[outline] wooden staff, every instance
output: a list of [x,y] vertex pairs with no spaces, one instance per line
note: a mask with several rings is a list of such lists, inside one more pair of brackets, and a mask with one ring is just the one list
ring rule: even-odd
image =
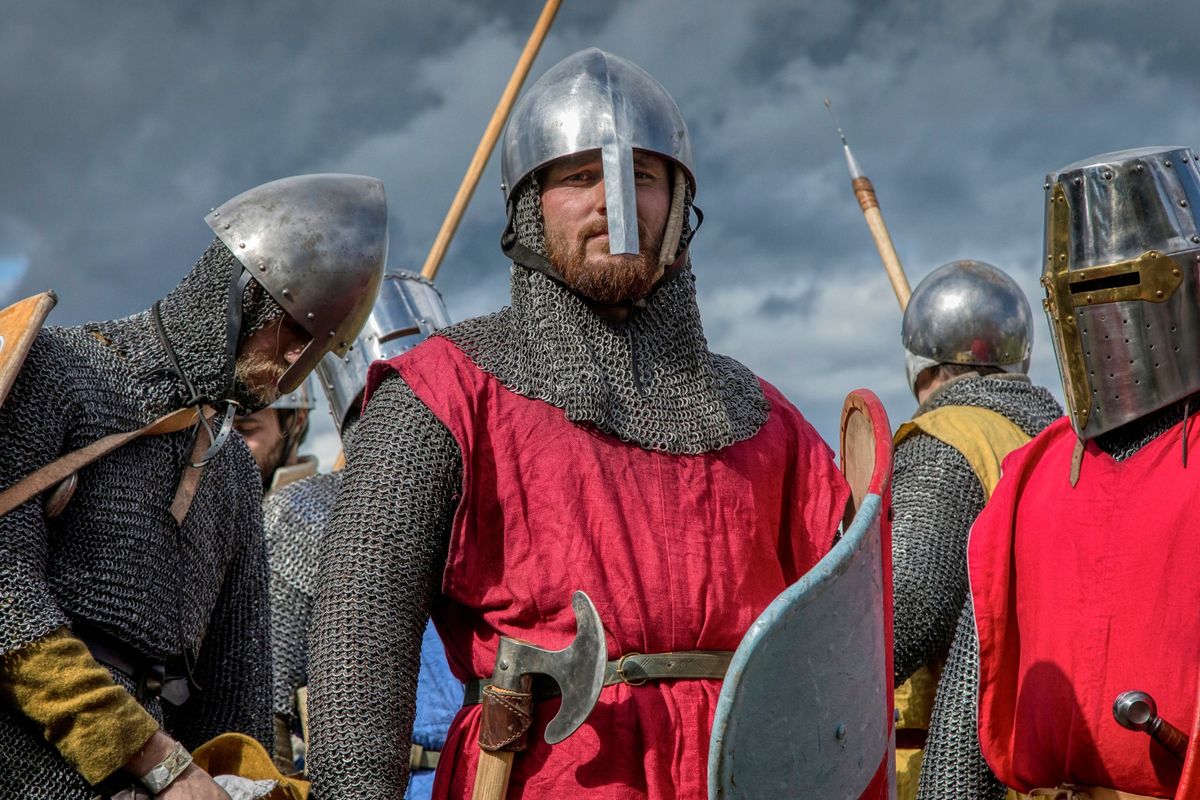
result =
[[833,113],[830,100],[826,98],[824,103],[832,116],[843,145],[844,153],[852,180],[852,186],[869,228],[902,311],[906,308],[911,292],[909,283],[881,213],[873,184],[864,174],[849,147],[845,136]]
[[430,280],[434,280],[444,256],[466,209],[527,74],[540,49],[561,4],[561,0],[547,0],[470,163],[422,269],[422,276]]

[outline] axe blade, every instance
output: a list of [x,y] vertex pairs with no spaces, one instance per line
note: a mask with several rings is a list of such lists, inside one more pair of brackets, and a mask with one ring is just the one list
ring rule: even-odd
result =
[[604,681],[607,658],[606,640],[602,623],[593,603],[585,592],[576,589],[572,598],[572,606],[577,622],[577,636],[570,646],[554,654],[563,656],[561,666],[550,674],[559,685],[562,695],[562,703],[559,711],[546,727],[545,740],[550,744],[556,744],[574,733],[590,714],[598,700]]
[[551,651],[507,637],[501,637],[493,681],[497,686],[509,689],[520,689],[523,676],[538,674],[550,677],[558,684],[562,699],[559,711],[546,727],[545,738],[548,743],[555,744],[570,736],[586,719],[594,707],[603,686],[607,655],[606,640],[601,620],[590,598],[582,591],[576,590],[572,598],[572,607],[577,621],[577,634],[571,644],[561,650]]

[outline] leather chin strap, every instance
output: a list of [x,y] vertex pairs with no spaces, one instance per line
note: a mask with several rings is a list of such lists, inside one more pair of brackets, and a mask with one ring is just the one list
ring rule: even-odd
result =
[[[199,415],[200,425],[196,433],[197,438],[201,427],[211,442],[199,460],[190,462],[191,467],[201,468],[214,458],[227,442],[232,434],[234,417],[241,406],[237,401],[230,398],[219,400],[199,395],[194,385],[184,370],[166,332],[162,320],[160,302],[155,302],[152,307],[152,317],[155,331],[169,359],[172,371],[186,387],[189,397],[183,407],[199,407],[204,405],[225,406],[221,420],[215,430],[203,413]],[[240,266],[232,271],[228,295],[226,319],[226,355],[221,384],[228,390],[232,387],[236,370],[237,349],[243,320],[242,296],[252,278],[249,272]]]

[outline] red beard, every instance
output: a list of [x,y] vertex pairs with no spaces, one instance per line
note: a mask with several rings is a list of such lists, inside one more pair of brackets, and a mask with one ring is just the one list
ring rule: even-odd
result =
[[566,284],[579,293],[597,302],[616,305],[638,300],[648,295],[662,274],[659,262],[663,233],[649,237],[643,227],[639,224],[640,251],[636,256],[624,255],[588,255],[586,249],[589,238],[608,232],[605,220],[599,220],[584,229],[575,240],[569,241],[566,236],[547,231],[547,258],[561,273]]

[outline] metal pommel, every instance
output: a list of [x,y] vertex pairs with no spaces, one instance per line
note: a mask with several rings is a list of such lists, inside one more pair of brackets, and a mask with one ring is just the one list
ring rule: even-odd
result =
[[1027,299],[1015,281],[1002,270],[981,261],[961,260],[940,266],[924,278],[914,290],[904,312],[902,324],[902,339],[905,350],[909,385],[913,392],[920,371],[939,364],[991,366],[1014,372],[1027,372],[1033,341],[1032,313]]
[[1116,697],[1113,707],[1113,715],[1118,724],[1130,730],[1144,732],[1182,762],[1186,760],[1189,743],[1188,735],[1158,715],[1158,711],[1155,701],[1148,693],[1140,691],[1126,691]]
[[689,132],[674,100],[662,85],[638,65],[593,47],[573,54],[549,69],[526,91],[514,109],[503,136],[501,171],[506,201],[527,176],[556,159],[589,151],[600,151],[603,167],[611,253],[635,253],[639,252],[633,160],[633,149],[655,153],[682,167],[694,193],[696,189]]
[[1046,224],[1043,283],[1046,290],[1045,305],[1072,424],[1081,438],[1090,439],[1155,411],[1200,389],[1200,286],[1196,285],[1200,253],[1200,221],[1195,214],[1200,201],[1200,171],[1190,148],[1139,148],[1100,155],[1070,165],[1046,177]]
[[328,351],[344,355],[370,313],[382,276],[388,248],[388,218],[383,183],[373,177],[339,174],[316,174],[290,177],[263,184],[234,197],[206,216],[205,221],[254,278],[293,320],[311,335],[311,342],[278,381],[282,393],[294,391]]

